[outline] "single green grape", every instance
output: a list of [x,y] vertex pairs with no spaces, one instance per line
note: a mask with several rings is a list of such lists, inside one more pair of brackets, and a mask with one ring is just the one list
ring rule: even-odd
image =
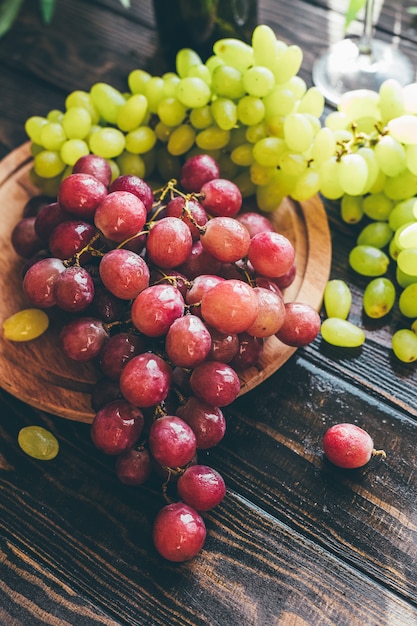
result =
[[393,334],[392,339],[392,348],[395,355],[398,359],[406,363],[416,362],[417,358],[417,334],[413,330],[405,329],[400,329]]
[[137,176],[142,179],[149,175],[150,171],[150,167],[147,167],[142,156],[137,154],[133,154],[125,150],[121,155],[116,158],[116,162],[118,167],[118,174],[124,175],[128,174]]
[[386,221],[376,221],[366,225],[359,234],[357,238],[357,245],[370,245],[380,249],[385,248],[389,243],[394,233]]
[[313,142],[314,136],[314,132],[311,124],[306,114],[298,113],[292,113],[285,117],[284,124],[284,137],[289,150],[296,152],[304,152],[309,149]]
[[34,156],[34,169],[37,175],[42,178],[54,178],[63,172],[66,165],[62,159],[58,151],[44,150]]
[[213,118],[218,126],[223,130],[231,130],[237,125],[237,106],[230,98],[219,97],[212,102],[211,107],[211,111]]
[[405,224],[413,222],[414,216],[414,212],[415,206],[417,209],[417,201],[414,197],[407,200],[395,204],[389,214],[388,219],[389,226],[395,231],[399,228]]
[[262,98],[268,95],[273,89],[275,85],[275,80],[274,75],[271,70],[266,67],[254,65],[244,72],[242,78],[244,88],[248,94],[257,97]]
[[417,277],[417,248],[408,248],[400,251],[397,258],[397,262],[398,266],[402,272],[411,276]]
[[80,158],[89,154],[90,150],[88,145],[85,141],[81,139],[69,139],[62,144],[60,151],[60,156],[64,163],[67,165],[73,166],[77,161]]
[[148,103],[146,97],[142,94],[138,93],[130,96],[119,108],[117,112],[116,121],[118,128],[124,132],[128,132],[143,124],[148,111]]
[[326,342],[332,345],[340,347],[348,347],[352,348],[361,346],[365,340],[365,335],[363,330],[348,320],[334,317],[329,317],[321,323],[321,335]]
[[384,277],[379,277],[372,280],[366,287],[363,296],[363,305],[365,313],[370,317],[376,319],[380,318],[388,314],[394,305],[396,296],[396,290],[392,281]]
[[181,124],[184,120],[186,116],[187,110],[185,106],[174,97],[171,96],[163,99],[158,106],[158,114],[160,121],[164,123],[169,126],[177,126]]
[[167,145],[168,152],[174,156],[179,156],[188,152],[194,144],[196,135],[195,129],[190,124],[182,124],[173,130],[169,137]]
[[211,98],[211,90],[205,81],[198,77],[187,76],[181,79],[177,86],[175,94],[177,99],[188,108],[194,108],[207,105]]
[[4,337],[10,341],[23,342],[32,340],[43,334],[47,329],[49,325],[49,316],[42,310],[34,308],[28,308],[20,311],[7,318],[3,323],[3,327]]
[[61,124],[57,122],[49,122],[42,126],[40,132],[40,138],[41,144],[45,149],[55,151],[59,151],[62,146],[67,138],[66,134]]
[[340,203],[341,217],[344,222],[350,224],[355,224],[361,221],[363,217],[364,213],[363,208],[363,200],[362,196],[353,196],[348,194],[344,194],[342,198]]
[[213,125],[199,132],[196,136],[196,142],[197,146],[203,150],[211,151],[220,149],[224,148],[228,145],[230,138],[230,130],[225,130]]
[[401,293],[399,299],[399,308],[401,313],[405,316],[411,318],[417,318],[417,282],[415,282],[405,287],[405,288]]
[[391,211],[394,205],[393,201],[388,198],[383,192],[379,193],[372,193],[363,198],[362,206],[364,214],[371,219],[381,221],[388,220]]
[[93,85],[90,90],[90,95],[93,105],[102,119],[111,124],[117,124],[117,116],[119,108],[125,104],[125,98],[120,91],[106,83],[100,82]]
[[323,299],[327,316],[336,318],[345,319],[348,317],[350,311],[352,300],[351,290],[345,281],[338,279],[333,279],[328,281],[325,287]]
[[148,126],[141,126],[129,132],[125,137],[125,146],[126,150],[134,154],[144,154],[153,148],[156,144],[157,138],[154,130]]
[[59,451],[59,443],[56,437],[50,432],[44,428],[39,426],[28,426],[21,429],[18,434],[18,443],[21,448],[27,455],[39,460],[51,460],[55,458]]
[[205,105],[205,106],[192,109],[189,114],[189,120],[192,126],[197,130],[202,130],[209,127],[213,124],[213,117],[211,111],[210,105]]
[[412,276],[402,271],[397,264],[396,271],[396,280],[400,287],[404,288],[411,284],[416,283],[417,281],[417,276]]
[[110,127],[104,127],[98,129],[89,136],[89,146],[92,153],[107,159],[112,159],[120,155],[126,147],[126,139],[124,134],[119,129]]
[[265,104],[263,99],[250,95],[246,95],[238,101],[236,111],[238,120],[243,124],[247,126],[250,126],[258,124],[265,118]]
[[364,276],[375,277],[385,274],[389,265],[389,257],[381,250],[373,246],[365,245],[356,245],[351,251],[349,255],[349,264],[354,271]]
[[73,106],[66,111],[62,119],[62,126],[67,138],[72,139],[84,139],[89,134],[92,123],[91,115],[86,108]]

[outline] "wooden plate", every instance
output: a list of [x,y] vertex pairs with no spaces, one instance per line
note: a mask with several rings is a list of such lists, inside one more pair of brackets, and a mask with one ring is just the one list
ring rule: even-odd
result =
[[[91,423],[94,416],[90,403],[90,392],[100,373],[93,365],[68,361],[59,348],[57,340],[59,329],[52,321],[50,327],[46,333],[37,339],[24,343],[13,343],[0,336],[0,385],[9,392],[34,407],[65,418]],[[289,238],[295,246],[297,273],[295,280],[285,292],[285,301],[300,301],[308,303],[318,310],[321,305],[324,288],[329,276],[331,260],[331,242],[326,214],[320,200],[317,196],[299,204],[287,198],[271,216],[275,228]],[[10,241],[11,232],[19,219],[28,200],[39,193],[30,181],[29,174],[32,162],[28,144],[24,144],[0,162],[0,259],[1,263],[0,286],[0,324],[11,315],[30,305],[24,297],[21,286],[22,260],[15,254]],[[244,371],[241,376],[241,395],[257,386],[285,363],[296,350],[286,346],[274,337],[267,339],[263,356],[259,364]]]

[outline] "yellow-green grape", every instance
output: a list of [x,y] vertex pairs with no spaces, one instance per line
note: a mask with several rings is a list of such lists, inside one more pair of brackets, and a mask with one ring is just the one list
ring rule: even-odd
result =
[[412,222],[414,223],[405,224],[398,232],[397,243],[400,249],[412,248],[417,248],[417,221]]
[[265,118],[265,106],[262,99],[251,95],[246,95],[237,102],[237,117],[240,122],[246,126],[250,126],[258,124]]
[[188,152],[195,142],[196,132],[194,128],[188,124],[183,124],[174,129],[169,137],[167,145],[168,152],[174,156],[179,156]]
[[122,93],[107,83],[100,82],[93,85],[90,90],[90,96],[93,104],[102,119],[111,124],[117,124],[117,116],[119,108],[125,103],[125,98]]
[[371,219],[376,220],[383,221],[388,219],[391,211],[394,204],[392,200],[387,197],[384,193],[380,193],[376,194],[370,194],[363,198],[362,206],[364,214]]
[[341,217],[344,222],[350,224],[354,224],[359,223],[362,219],[364,214],[363,209],[363,196],[353,196],[346,194],[342,197],[340,205]]
[[164,143],[167,143],[170,136],[173,131],[173,127],[167,125],[161,122],[158,122],[155,126],[154,131],[156,136],[158,140]]
[[345,92],[340,99],[338,106],[339,111],[343,112],[351,123],[364,117],[371,117],[379,119],[379,93],[369,90],[354,90],[356,91]]
[[334,132],[340,130],[345,130],[350,126],[349,120],[346,114],[341,111],[335,111],[328,114],[325,118],[324,123],[324,127],[328,128]]
[[18,434],[18,443],[21,449],[29,456],[38,460],[51,460],[55,458],[59,451],[59,444],[57,439],[51,432],[44,428],[39,426],[28,426],[21,429]]
[[402,272],[411,276],[417,276],[417,248],[408,248],[400,251],[397,258],[397,262],[398,266]]
[[417,145],[407,145],[406,148],[406,166],[409,171],[415,175],[417,175]]
[[243,85],[241,72],[235,68],[229,65],[219,65],[214,70],[212,74],[212,81],[211,85],[212,89],[216,95],[226,97],[237,100],[245,95],[245,91]]
[[320,118],[323,114],[325,102],[324,97],[320,91],[317,87],[310,87],[302,97],[297,104],[296,109],[297,113],[307,113],[312,115],[316,118]]
[[282,176],[279,171],[275,169],[270,179],[267,184],[257,187],[256,192],[256,196],[257,204],[260,210],[266,212],[272,212],[280,205],[283,199],[287,194],[285,188],[280,184]]
[[66,136],[70,139],[74,138],[79,139],[84,139],[90,132],[92,122],[90,113],[85,108],[79,107],[72,107],[64,113],[62,121],[62,126],[65,132]]
[[306,151],[311,145],[314,138],[314,134],[312,126],[308,118],[303,114],[295,113],[287,116],[284,121],[284,137],[289,150],[302,153]]
[[111,182],[113,182],[120,174],[120,169],[117,163],[117,161],[112,158],[107,158],[107,160],[110,166],[111,170]]
[[28,309],[24,309],[12,315],[3,322],[3,327],[4,337],[10,341],[23,342],[32,340],[43,334],[47,329],[49,325],[49,316],[42,310],[34,308],[30,308]]
[[243,198],[247,198],[252,196],[256,190],[255,186],[250,178],[250,174],[248,169],[244,169],[244,170],[240,172],[233,178],[233,182],[236,184],[240,191]]
[[155,146],[157,139],[154,130],[148,126],[141,126],[127,133],[125,140],[125,149],[134,154],[142,154],[147,152]]
[[291,194],[296,201],[302,202],[316,195],[320,190],[320,177],[318,172],[310,168],[306,168],[302,174],[298,176]]
[[75,90],[68,95],[65,101],[65,107],[67,110],[73,107],[82,107],[88,111],[91,117],[91,124],[97,124],[99,120],[99,114],[93,103],[90,93],[82,90]]
[[180,81],[180,77],[174,72],[168,72],[163,74],[162,78],[164,82],[163,92],[165,97],[170,97],[175,95],[175,91],[179,81]]
[[267,167],[263,166],[256,162],[254,162],[250,167],[250,176],[253,183],[258,186],[263,186],[267,184],[271,181],[275,171],[275,167]]
[[329,128],[323,127],[316,133],[311,148],[310,156],[313,161],[313,163],[316,168],[329,159],[335,154],[336,148],[336,142],[334,134]]
[[360,156],[366,161],[368,169],[368,173],[367,180],[365,186],[364,192],[368,192],[374,189],[379,180],[380,174],[382,175],[384,182],[385,180],[385,175],[380,171],[378,163],[374,152],[372,148],[366,146],[362,146],[357,149],[356,153]]
[[340,347],[353,348],[359,347],[365,342],[365,333],[361,328],[349,321],[344,319],[333,317],[329,317],[321,323],[321,335],[326,342],[332,345]]
[[357,245],[370,245],[381,249],[386,247],[389,243],[394,233],[387,222],[380,221],[376,221],[368,224],[362,229],[357,238]]
[[395,231],[399,228],[405,224],[410,223],[417,217],[414,213],[415,209],[417,212],[417,201],[415,197],[402,201],[394,205],[392,209],[389,214],[388,219],[389,226]]
[[352,296],[351,291],[346,282],[340,279],[333,279],[328,281],[325,287],[323,298],[324,305],[327,317],[331,317],[343,319],[347,319],[350,311],[352,300]]
[[354,271],[364,276],[375,277],[385,274],[389,265],[389,257],[381,250],[373,246],[365,245],[356,245],[351,251],[349,255],[349,264]]
[[253,162],[253,145],[249,143],[245,143],[238,146],[231,151],[230,156],[231,161],[237,165],[241,166],[246,167],[250,166]]
[[176,55],[176,66],[175,68],[178,76],[182,78],[187,76],[191,67],[202,64],[202,60],[200,56],[193,49],[189,48],[183,48],[178,51]]
[[45,117],[39,116],[31,116],[26,120],[25,125],[25,131],[28,136],[35,144],[42,145],[41,140],[41,130],[44,125],[48,123],[48,121]]
[[388,121],[387,127],[390,134],[394,139],[402,144],[417,144],[417,118],[415,115],[406,114],[398,116]]
[[191,67],[188,73],[188,76],[201,78],[201,79],[209,85],[211,85],[211,74],[209,68],[204,64],[200,64]]
[[411,330],[415,333],[417,334],[417,318],[411,325]]
[[224,63],[236,68],[243,73],[245,70],[254,65],[253,56],[253,51],[251,46],[240,40],[232,38],[218,39],[214,44],[213,49],[214,54],[220,58]]
[[125,136],[119,129],[108,127],[101,128],[90,135],[89,144],[91,152],[99,156],[109,159],[115,158],[121,154],[125,148],[126,144]]
[[254,64],[269,67],[269,64],[275,55],[276,45],[276,35],[271,27],[262,24],[255,27],[253,31],[251,44],[252,44]]
[[400,269],[397,264],[396,271],[396,280],[399,286],[403,288],[407,287],[409,285],[417,282],[417,276],[414,276],[407,274]]
[[292,91],[296,100],[300,100],[307,91],[307,86],[305,81],[299,75],[293,75],[287,82],[282,85],[282,87],[286,88]]
[[282,84],[288,81],[299,72],[303,58],[303,53],[301,48],[296,45],[289,45],[279,56],[274,64],[273,71],[276,83]]
[[43,125],[40,130],[40,140],[41,144],[45,149],[54,151],[58,151],[61,147],[67,138],[66,134],[61,124],[57,122],[49,122]]
[[213,54],[206,60],[205,64],[208,69],[212,76],[216,68],[222,65],[224,65],[224,63],[220,58]]
[[68,139],[62,146],[60,150],[60,155],[65,164],[72,166],[78,161],[78,159],[89,154],[90,152],[89,146],[84,140],[80,139]]
[[402,314],[407,317],[413,318],[417,318],[417,282],[409,285],[404,289],[400,295],[399,300],[399,308]]
[[274,75],[271,70],[266,67],[254,65],[255,66],[250,67],[243,73],[242,78],[244,88],[247,94],[262,98],[268,95],[273,89],[275,85],[275,80]]
[[227,98],[219,97],[214,100],[211,105],[211,112],[214,120],[219,127],[224,130],[231,130],[236,126],[237,120],[237,108],[233,100]]
[[280,155],[279,164],[279,168],[286,174],[299,177],[307,168],[307,161],[303,155],[299,154],[295,154],[288,151],[286,151]]
[[185,106],[174,97],[171,96],[164,99],[159,103],[157,112],[160,120],[162,122],[168,126],[174,127],[180,125],[184,120],[186,116],[187,110]]
[[214,125],[199,132],[196,136],[196,143],[199,148],[210,151],[224,148],[228,145],[230,138],[230,131],[221,129]]
[[413,330],[405,329],[401,329],[393,333],[392,340],[392,348],[396,357],[403,362],[410,363],[417,361],[417,334]]
[[345,194],[339,180],[339,162],[335,156],[322,164],[319,170],[320,180],[320,189],[322,194],[327,198],[333,200],[341,198]]
[[395,302],[396,292],[395,287],[391,280],[384,277],[379,277],[369,282],[364,291],[363,298],[363,305],[365,313],[370,317],[376,319],[383,317],[390,312]]
[[125,150],[116,160],[119,174],[128,174],[135,175],[143,179],[148,173],[145,163],[143,159],[140,155],[131,153]]
[[34,169],[37,175],[43,178],[53,178],[62,173],[65,168],[65,164],[57,151],[47,150],[43,150],[34,157]]
[[368,176],[368,168],[367,163],[363,157],[356,153],[343,154],[340,160],[340,166],[338,171],[339,177],[339,182],[344,192],[353,195],[362,195],[365,188]]
[[46,117],[48,121],[49,122],[61,124],[62,118],[64,113],[61,110],[57,109],[53,109],[48,112],[48,113]]
[[254,124],[246,128],[245,135],[246,140],[251,143],[255,143],[260,140],[268,136],[268,129],[267,125],[265,121],[261,121],[260,123]]
[[263,100],[265,111],[265,117],[269,118],[276,115],[280,116],[284,116],[289,114],[293,111],[296,100],[294,93],[290,88],[285,85],[281,85],[274,88],[271,93],[266,96]]
[[146,85],[152,77],[151,74],[141,69],[135,69],[129,73],[128,78],[128,85],[130,90],[132,94],[143,94],[145,90]]
[[116,123],[119,129],[125,132],[128,132],[135,129],[143,123],[147,114],[148,108],[148,103],[146,98],[142,93],[138,93],[131,96],[119,107],[116,118]]
[[256,162],[265,167],[277,167],[281,156],[286,151],[287,147],[286,143],[284,140],[277,137],[266,137],[256,142],[253,147],[253,157]]
[[382,135],[379,139],[374,149],[376,158],[380,169],[388,176],[396,176],[406,168],[406,161],[405,150],[401,143],[389,135]]
[[404,98],[402,86],[396,79],[389,79],[384,81],[379,89],[379,107],[381,115],[381,119],[384,124],[391,119],[399,116],[404,113]]
[[177,86],[175,94],[179,101],[188,108],[194,108],[206,105],[211,100],[211,91],[207,83],[200,78],[188,76],[181,79]]
[[417,181],[417,177],[408,170],[405,170],[396,176],[387,176],[385,182],[383,190],[387,197],[395,201],[407,200],[415,195]]
[[189,114],[189,120],[193,127],[197,130],[202,130],[209,127],[213,124],[213,118],[210,105],[205,105],[205,106],[192,109]]
[[163,78],[157,76],[153,76],[145,85],[144,94],[147,100],[148,104],[148,109],[150,113],[156,114],[159,104],[165,97],[164,85],[165,85]]

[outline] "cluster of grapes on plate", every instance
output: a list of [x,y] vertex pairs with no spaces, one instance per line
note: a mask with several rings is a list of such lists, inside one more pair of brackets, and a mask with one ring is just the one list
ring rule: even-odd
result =
[[172,501],[161,509],[154,526],[154,545],[168,560],[181,561],[192,557],[203,547],[206,531],[201,513],[215,507],[225,495],[225,481],[215,469],[198,463],[197,452],[217,445],[225,435],[226,421],[222,408],[236,400],[241,388],[239,373],[260,360],[267,338],[276,337],[285,345],[296,346],[308,345],[320,332],[320,314],[307,303],[284,301],[283,290],[293,282],[296,272],[294,247],[288,238],[274,230],[269,219],[257,212],[242,209],[242,196],[236,184],[221,177],[217,162],[209,155],[196,155],[182,165],[180,182],[172,179],[155,192],[144,180],[134,175],[122,175],[112,180],[109,162],[94,154],[79,158],[71,174],[61,182],[56,200],[41,207],[35,216],[22,218],[13,230],[12,241],[18,254],[28,257],[23,273],[23,292],[36,311],[61,312],[59,341],[65,355],[76,362],[97,362],[102,374],[91,397],[95,415],[91,428],[92,440],[100,451],[116,457],[116,474],[124,484],[141,485],[153,474],[162,477],[166,498]]

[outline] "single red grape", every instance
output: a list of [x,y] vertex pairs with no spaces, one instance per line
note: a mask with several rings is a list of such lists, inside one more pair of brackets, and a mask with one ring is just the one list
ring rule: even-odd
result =
[[351,423],[341,423],[330,427],[326,432],[323,438],[323,449],[326,456],[334,465],[344,468],[358,468],[363,466],[368,463],[371,457],[376,454],[385,458],[385,452],[375,450],[372,438],[365,430]]
[[283,323],[280,328],[276,333],[276,337],[285,344],[294,347],[299,347],[306,346],[314,340],[320,331],[321,323],[320,315],[312,306],[307,303],[297,302],[287,302],[285,305],[285,318]]
[[177,488],[178,494],[183,501],[198,511],[207,511],[218,505],[223,499],[226,493],[225,481],[219,472],[208,466],[195,464],[187,468],[177,481]]
[[181,185],[187,192],[199,192],[204,183],[219,177],[220,173],[220,169],[218,163],[210,156],[206,154],[200,154],[189,158],[183,165],[181,169],[180,178]]
[[154,522],[153,531],[153,539],[154,545],[159,554],[166,559],[173,562],[181,562],[186,561],[196,556],[203,546],[206,538],[206,528],[203,520],[200,514],[194,509],[181,501],[164,506],[159,512]]
[[106,454],[113,455],[120,454],[133,446],[139,438],[143,428],[144,420],[142,412],[136,407],[130,404],[123,399],[117,399],[103,406],[97,413],[91,425],[91,437],[96,447]]

